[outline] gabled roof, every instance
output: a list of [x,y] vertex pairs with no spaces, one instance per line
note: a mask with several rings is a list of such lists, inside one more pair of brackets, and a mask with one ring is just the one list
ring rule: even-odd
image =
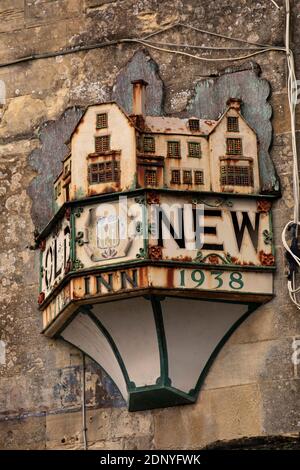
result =
[[[163,116],[145,116],[144,121],[145,125],[141,128],[138,127],[133,120],[117,102],[113,101],[108,101],[110,102],[99,103],[88,105],[73,131],[69,139],[66,143],[67,145],[71,140],[73,135],[83,119],[89,108],[99,106],[115,105],[126,118],[131,126],[140,132],[175,135],[188,135],[196,137],[207,136],[211,134],[218,126],[231,107],[229,105],[218,120],[200,119],[196,117],[191,117],[183,119],[175,117]],[[192,132],[189,127],[189,119],[199,119],[200,128],[200,132]],[[253,132],[256,133],[239,111],[240,116]]]
[[[221,116],[216,123],[216,124],[212,130],[212,132],[216,130],[216,129],[219,125],[225,116],[232,107],[228,105],[224,112]],[[240,111],[237,111],[237,112],[239,116],[252,131],[257,137],[257,133],[256,132],[248,122],[245,118]]]
[[92,104],[87,106],[78,122],[72,132],[69,138],[64,144],[68,145],[72,138],[76,130],[82,121],[89,108],[93,107],[102,106],[112,105],[116,105],[129,122],[130,126],[136,127],[132,120],[125,111],[117,102],[113,101],[110,101],[106,102]]

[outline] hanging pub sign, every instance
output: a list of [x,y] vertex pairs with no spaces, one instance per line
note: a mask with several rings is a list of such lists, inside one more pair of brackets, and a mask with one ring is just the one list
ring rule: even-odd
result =
[[43,317],[43,331],[46,336],[63,338],[95,359],[111,377],[132,410],[191,403],[196,400],[208,363],[229,333],[257,307],[272,298],[275,263],[271,214],[273,194],[261,193],[262,172],[256,133],[242,116],[240,99],[230,99],[219,121],[201,120],[193,115],[188,119],[145,116],[143,108],[147,83],[139,80],[134,83],[133,115],[128,115],[115,103],[105,103],[89,107],[71,136],[69,153],[63,161],[63,170],[54,183],[56,215],[39,237],[41,253],[41,276],[39,302]]

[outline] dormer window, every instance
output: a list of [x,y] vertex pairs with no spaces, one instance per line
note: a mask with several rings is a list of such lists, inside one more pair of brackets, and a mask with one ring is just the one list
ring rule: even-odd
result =
[[155,152],[155,141],[154,137],[150,136],[144,136],[143,143],[143,148],[144,152],[156,153]]
[[108,117],[107,113],[100,113],[102,114],[97,114],[96,119],[96,128],[99,129],[103,129],[108,127]]
[[228,138],[227,141],[227,155],[242,155],[242,139],[238,138]]
[[95,137],[95,152],[98,153],[102,153],[110,150],[110,136],[108,135],[104,135],[106,136],[99,136]]
[[188,142],[188,156],[191,157],[195,157],[200,158],[201,156],[201,147],[199,142]]
[[239,132],[239,118],[234,116],[228,116],[227,119],[227,131],[230,132]]
[[181,156],[180,142],[178,141],[169,141],[167,144],[167,156],[171,158],[180,158]]
[[191,132],[199,132],[200,130],[200,123],[199,119],[189,119],[189,128]]

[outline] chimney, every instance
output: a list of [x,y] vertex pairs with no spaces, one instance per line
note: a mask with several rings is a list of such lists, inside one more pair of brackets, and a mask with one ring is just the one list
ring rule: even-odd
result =
[[141,116],[145,114],[145,93],[146,87],[148,84],[147,82],[141,79],[139,80],[135,80],[131,82],[133,86],[133,101],[132,114],[136,116]]
[[240,112],[241,104],[242,104],[242,100],[238,98],[229,98],[226,104],[228,105],[228,107],[235,109],[239,112]]

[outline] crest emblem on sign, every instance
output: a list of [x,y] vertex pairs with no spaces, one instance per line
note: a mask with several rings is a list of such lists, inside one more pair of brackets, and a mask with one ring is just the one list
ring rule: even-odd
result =
[[98,219],[97,224],[97,246],[101,249],[113,248],[118,246],[120,242],[119,219],[120,218],[114,215],[107,216],[103,216]]

